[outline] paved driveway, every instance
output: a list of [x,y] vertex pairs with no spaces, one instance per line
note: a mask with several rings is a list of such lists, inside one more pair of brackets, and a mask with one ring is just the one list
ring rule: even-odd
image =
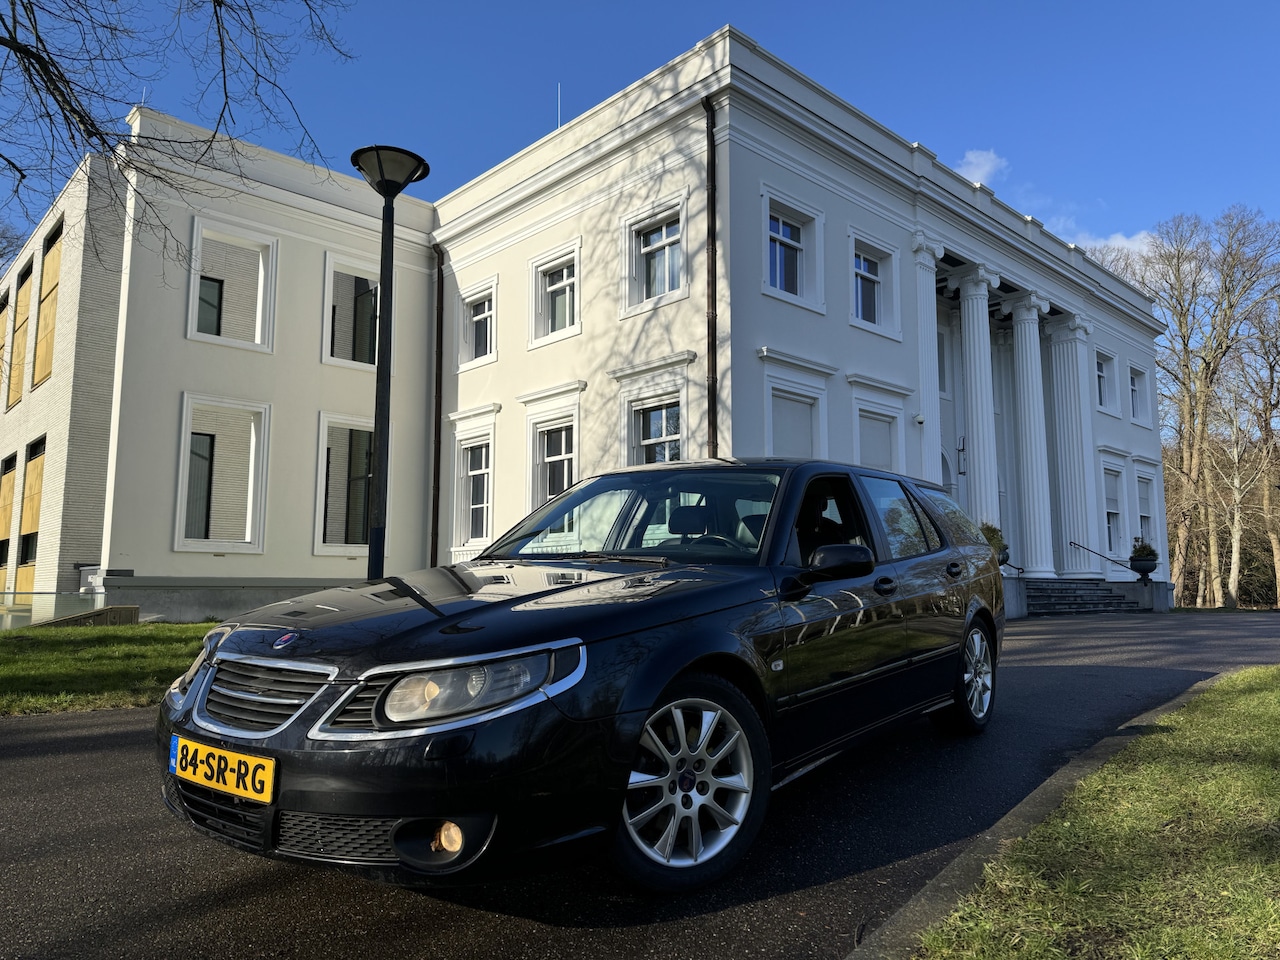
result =
[[1056,769],[1129,719],[1173,697],[1201,679],[1247,664],[1280,662],[1280,613],[1093,617],[1016,622],[1009,628],[993,725],[982,738],[953,740],[921,721],[827,765],[776,793],[760,839],[742,869],[716,888],[676,900],[637,898],[592,862],[486,887],[429,896],[331,872],[282,865],[238,853],[188,831],[163,808],[151,748],[152,711],[109,711],[0,720],[0,958],[215,957],[676,958],[843,958],[980,833],[990,827]]

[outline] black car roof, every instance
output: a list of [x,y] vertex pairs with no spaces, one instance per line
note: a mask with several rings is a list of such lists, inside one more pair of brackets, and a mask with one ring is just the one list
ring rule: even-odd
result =
[[770,457],[748,457],[744,458],[724,458],[681,461],[627,466],[606,472],[610,474],[639,472],[720,469],[757,469],[763,467],[788,470],[818,471],[825,469],[851,470],[863,475],[907,480],[912,485],[944,492],[945,488],[934,482],[888,471],[830,460]]

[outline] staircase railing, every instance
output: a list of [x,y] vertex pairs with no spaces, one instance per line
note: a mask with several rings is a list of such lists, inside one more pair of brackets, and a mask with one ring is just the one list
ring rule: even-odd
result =
[[1083,550],[1106,561],[1121,567],[1126,570],[1132,572],[1132,570],[1129,564],[1118,561],[1111,557],[1100,553],[1074,541],[1070,541],[1069,545]]

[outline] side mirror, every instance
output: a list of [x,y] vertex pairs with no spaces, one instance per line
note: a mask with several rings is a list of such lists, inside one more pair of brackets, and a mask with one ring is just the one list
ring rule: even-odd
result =
[[875,557],[867,546],[848,544],[833,544],[818,547],[814,552],[805,579],[812,581],[830,579],[846,579],[866,576],[871,574],[875,567]]

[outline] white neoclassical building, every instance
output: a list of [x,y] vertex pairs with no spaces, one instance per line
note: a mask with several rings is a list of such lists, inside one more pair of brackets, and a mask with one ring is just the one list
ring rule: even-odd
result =
[[[466,559],[570,481],[626,464],[681,457],[813,456],[883,467],[941,482],[1009,541],[1013,610],[1024,604],[1027,586],[1099,580],[1158,607],[1123,564],[1137,535],[1165,550],[1161,457],[1156,415],[1154,341],[1161,328],[1140,293],[997,198],[728,28],[435,203],[399,200],[388,570]],[[0,567],[46,591],[78,585],[76,564],[91,568],[110,596],[188,613],[193,595],[219,613],[248,599],[363,576],[362,471],[374,400],[369,314],[376,289],[378,198],[362,183],[250,147],[249,181],[208,173],[218,190],[161,205],[173,234],[192,245],[189,258],[163,258],[132,225],[133,202],[73,216],[74,198],[93,189],[89,162],[0,283],[7,352],[18,344],[22,310],[34,317],[52,236],[62,236],[61,272],[80,292],[57,300],[52,372],[68,403],[37,414],[38,332],[22,341],[27,396],[0,417],[0,516],[17,545],[31,521],[23,479],[36,447],[45,460],[37,553],[0,550]],[[92,233],[121,251],[93,265],[77,253]],[[139,110],[138,125],[179,123]]]
[[1155,414],[1154,340],[1161,330],[1148,300],[1083,254],[942,164],[921,144],[906,142],[728,27],[667,65],[437,203],[436,242],[444,252],[446,400],[450,437],[443,450],[445,560],[466,558],[572,476],[667,456],[814,456],[892,469],[943,483],[980,519],[1003,529],[1015,580],[1134,580],[1123,565],[1139,534],[1164,550],[1161,454]]

